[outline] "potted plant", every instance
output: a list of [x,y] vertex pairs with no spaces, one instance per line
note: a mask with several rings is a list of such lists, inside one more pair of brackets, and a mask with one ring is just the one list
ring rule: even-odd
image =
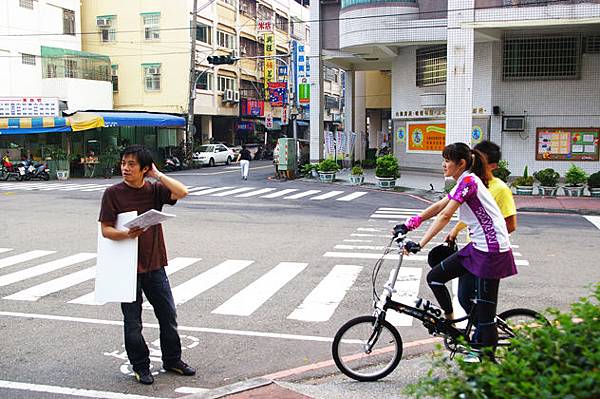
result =
[[554,169],[550,168],[546,168],[534,173],[534,178],[540,183],[539,190],[540,195],[545,196],[555,196],[558,188],[557,186],[560,175]]
[[533,195],[533,189],[534,177],[528,175],[528,168],[526,165],[524,169],[523,175],[517,178],[512,182],[512,186],[515,187],[517,195]]
[[378,186],[382,188],[391,188],[395,187],[396,179],[400,177],[400,173],[399,168],[398,161],[393,155],[389,154],[376,158],[376,167],[375,174],[378,181]]
[[67,152],[63,148],[58,146],[55,146],[50,149],[49,153],[49,157],[48,166],[50,170],[50,175],[55,176],[59,180],[68,180],[70,171],[69,158]]
[[578,197],[583,195],[584,185],[587,181],[588,177],[587,173],[581,168],[575,165],[576,164],[571,164],[565,175],[565,186],[562,188],[567,196],[576,196]]
[[338,163],[331,159],[326,159],[322,161],[317,165],[317,171],[321,182],[326,182],[330,183],[334,181],[336,173],[339,169]]
[[508,178],[511,173],[511,172],[508,168],[509,165],[507,160],[500,160],[498,164],[498,167],[494,170],[493,171],[493,175],[506,183],[508,182]]
[[600,171],[598,172],[592,173],[588,178],[587,182],[588,186],[588,188],[592,197],[600,197]]
[[350,181],[352,185],[359,185],[363,184],[364,180],[364,172],[361,166],[357,164],[352,168],[350,177]]
[[318,175],[316,171],[317,167],[318,164],[314,163],[305,163],[301,168],[301,173],[306,177],[318,177]]
[[109,146],[104,152],[100,154],[98,161],[104,177],[109,179],[113,176],[115,168],[120,160],[120,154],[118,150],[115,146]]

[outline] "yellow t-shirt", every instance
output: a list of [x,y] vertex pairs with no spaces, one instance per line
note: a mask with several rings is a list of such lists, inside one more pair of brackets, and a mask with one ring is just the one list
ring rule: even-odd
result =
[[495,177],[488,182],[488,189],[492,195],[502,214],[504,218],[518,214],[517,213],[516,206],[513,197],[511,189],[500,179]]

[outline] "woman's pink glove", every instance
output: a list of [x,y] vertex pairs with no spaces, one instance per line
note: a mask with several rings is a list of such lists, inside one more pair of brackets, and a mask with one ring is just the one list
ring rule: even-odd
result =
[[415,230],[416,229],[420,226],[422,222],[422,218],[418,215],[417,215],[407,219],[404,224],[405,224],[409,231]]

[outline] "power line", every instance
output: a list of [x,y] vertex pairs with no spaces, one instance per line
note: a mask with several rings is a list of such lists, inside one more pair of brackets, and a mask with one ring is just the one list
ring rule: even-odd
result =
[[[303,24],[319,22],[325,22],[367,19],[374,19],[386,17],[393,17],[400,16],[404,17],[413,15],[418,16],[430,14],[447,13],[448,9],[436,9],[438,10],[421,11],[404,13],[392,13],[372,15],[364,15],[348,17],[326,18],[322,18],[314,20],[299,20],[297,21],[289,20],[289,24]],[[470,11],[503,8],[501,9],[511,8],[516,8],[523,9],[523,6],[517,5],[506,5],[501,7],[493,6],[467,7],[469,8],[452,9],[451,12]],[[0,37],[18,37],[41,36],[62,36],[66,33],[57,33],[45,32],[43,33],[2,34],[0,34]],[[548,5],[554,3],[564,3],[564,0],[540,0],[526,4],[529,6]],[[179,30],[191,31],[194,27],[187,26],[185,27],[153,28],[154,31],[181,31]],[[447,27],[447,25],[428,25],[426,26],[402,27],[394,28],[398,30],[403,29],[417,29],[439,27]],[[113,30],[114,33],[139,33],[144,32],[145,28],[140,29],[126,30]],[[77,32],[73,35],[86,35],[99,34],[98,30],[91,32]],[[241,27],[249,26],[246,24],[238,26]]]

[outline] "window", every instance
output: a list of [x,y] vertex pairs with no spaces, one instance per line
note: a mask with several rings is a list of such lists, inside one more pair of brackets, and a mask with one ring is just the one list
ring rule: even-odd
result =
[[33,0],[19,0],[19,6],[22,8],[30,9],[34,9],[33,2]]
[[226,90],[235,90],[236,88],[236,79],[228,77],[222,76],[218,76],[218,88],[217,88],[219,92],[223,92]]
[[435,47],[431,47],[418,49],[416,55],[416,85],[420,87],[443,84],[446,82],[447,66],[447,53],[446,46],[437,46]]
[[244,80],[240,80],[240,96],[243,98],[258,99],[262,99],[264,95],[264,85],[259,82]]
[[144,36],[146,40],[155,40],[160,39],[160,13],[152,13],[150,14],[143,15],[144,29]]
[[36,65],[36,57],[35,55],[22,53],[22,64],[27,65]]
[[288,33],[288,19],[282,15],[276,14],[275,25],[278,30]]
[[213,90],[213,83],[214,75],[209,72],[202,75],[201,75],[196,84],[196,89],[199,90],[209,90],[209,91]]
[[75,35],[75,12],[71,10],[65,9],[63,9],[63,33],[66,34],[71,35]]
[[160,82],[161,83],[160,65],[144,65],[144,82],[146,91],[159,91],[161,88]]
[[76,60],[71,60],[67,59],[65,60],[64,61],[64,72],[65,78],[77,78],[78,76],[78,65]]
[[218,30],[217,33],[217,43],[219,47],[229,48],[230,49],[234,49],[235,47],[235,37],[231,34]]
[[581,66],[581,37],[577,35],[547,35],[535,37],[504,37],[503,64],[503,79],[508,80],[562,79],[579,79]]
[[257,48],[259,45],[258,43],[250,39],[244,37],[240,37],[240,55],[245,56],[256,56],[257,54]]
[[274,14],[273,10],[267,7],[262,4],[258,4],[257,12],[257,16],[258,20],[267,21],[271,21],[273,18],[273,14]]
[[249,17],[254,18],[256,17],[256,1],[254,0],[240,0],[239,3],[239,9],[240,13]]
[[196,40],[210,45],[212,44],[212,27],[209,26],[201,23],[197,23],[196,28]]
[[112,28],[103,28],[100,30],[101,40],[103,42],[112,42],[116,41],[116,31],[115,29],[111,27]]
[[118,65],[111,65],[111,79],[113,88],[113,92],[117,92],[119,91],[118,78]]
[[48,66],[47,64],[45,76],[47,78],[56,78],[58,77],[57,70],[57,65],[55,64],[49,64]]
[[585,47],[584,52],[587,53],[600,53],[600,35],[598,36],[590,36],[586,37],[585,42]]

